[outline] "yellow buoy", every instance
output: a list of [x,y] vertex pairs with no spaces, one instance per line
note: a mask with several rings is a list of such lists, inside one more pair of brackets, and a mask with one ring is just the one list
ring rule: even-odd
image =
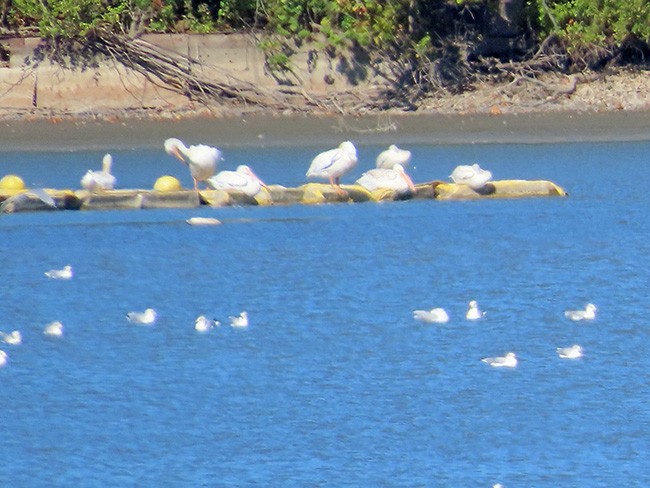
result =
[[18,176],[11,174],[6,175],[0,179],[0,190],[24,190],[25,186],[24,181]]
[[182,189],[180,181],[176,177],[165,175],[158,178],[155,183],[153,188],[155,191],[164,192],[178,191]]

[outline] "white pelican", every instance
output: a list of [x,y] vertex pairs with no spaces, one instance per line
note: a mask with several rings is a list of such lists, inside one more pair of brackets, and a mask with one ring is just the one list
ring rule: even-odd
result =
[[195,321],[195,330],[198,332],[208,332],[216,326],[220,325],[220,322],[210,319],[203,315],[200,315]]
[[461,165],[456,167],[450,176],[454,183],[466,185],[475,190],[479,190],[485,186],[487,182],[492,179],[492,174],[490,171],[482,169],[477,163],[472,165]]
[[381,168],[371,169],[365,173],[355,182],[369,191],[373,191],[377,189],[388,189],[393,190],[399,194],[404,194],[410,192],[416,193],[417,189],[401,164],[395,164],[391,169]]
[[46,326],[43,333],[48,336],[53,337],[59,337],[63,336],[64,326],[60,321],[53,321]]
[[230,325],[233,327],[247,327],[249,324],[248,319],[248,315],[246,311],[242,311],[239,316],[231,316],[229,317],[230,321]]
[[7,364],[8,360],[8,356],[6,352],[1,350],[0,351],[0,367],[4,367]]
[[568,347],[557,348],[556,351],[560,358],[567,359],[575,359],[583,357],[583,350],[581,346],[577,345],[573,345]]
[[71,265],[67,265],[60,269],[56,269],[50,270],[44,273],[48,278],[55,279],[71,279],[73,276],[73,271]]
[[15,330],[8,334],[0,331],[0,336],[3,342],[10,345],[18,345],[22,344],[22,336],[21,331]]
[[349,141],[345,141],[336,148],[326,151],[319,154],[314,158],[306,174],[307,178],[324,178],[328,179],[331,185],[340,193],[343,191],[340,187],[340,177],[352,169],[357,164],[357,152],[353,143]]
[[442,308],[436,308],[429,310],[413,310],[413,318],[416,320],[428,323],[445,323],[449,321],[449,316],[447,312]]
[[200,226],[217,225],[221,225],[222,223],[221,221],[215,218],[207,217],[192,217],[188,219],[185,222],[191,225]]
[[504,367],[513,368],[517,366],[518,360],[514,352],[508,352],[505,356],[501,357],[491,357],[480,359],[484,362],[488,364],[493,367]]
[[381,168],[392,169],[397,164],[406,167],[409,163],[411,159],[411,151],[400,149],[394,144],[389,146],[389,148],[378,155],[376,159],[376,167]]
[[595,319],[597,309],[595,305],[591,303],[588,303],[584,310],[566,310],[564,313],[566,317],[573,321],[591,320]]
[[128,321],[135,324],[148,325],[153,325],[157,319],[157,315],[156,311],[152,308],[148,308],[143,312],[129,312],[126,316]]
[[109,154],[105,154],[102,160],[102,171],[96,171],[88,170],[81,180],[81,187],[91,192],[95,191],[113,190],[116,182],[115,176],[111,174],[112,162],[112,156]]
[[468,303],[468,309],[466,313],[466,320],[476,320],[481,318],[487,313],[480,310],[476,301],[473,300]]
[[206,180],[215,174],[218,162],[221,162],[221,151],[214,147],[202,144],[186,147],[183,142],[175,138],[170,138],[164,141],[164,148],[167,153],[178,158],[182,162],[188,165],[190,172],[194,182],[194,189],[198,192],[198,182]]
[[253,197],[265,186],[264,182],[246,165],[239,165],[235,171],[222,171],[206,180],[206,184],[213,189],[228,190],[237,190],[242,192],[248,196]]

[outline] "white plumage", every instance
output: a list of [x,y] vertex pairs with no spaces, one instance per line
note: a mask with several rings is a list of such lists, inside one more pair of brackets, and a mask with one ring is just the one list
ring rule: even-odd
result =
[[8,360],[8,356],[6,352],[1,350],[0,351],[0,367],[4,367],[7,364]]
[[414,310],[413,315],[414,319],[420,321],[428,323],[445,323],[449,321],[449,316],[447,312],[442,308],[435,308],[430,310]]
[[412,155],[410,151],[398,148],[397,146],[393,144],[386,150],[385,150],[378,155],[376,159],[376,167],[381,168],[392,169],[397,164],[406,167],[410,162]]
[[379,189],[387,189],[392,190],[399,194],[404,194],[410,192],[416,193],[417,189],[401,164],[396,164],[391,168],[375,168],[363,173],[364,174],[355,182],[369,191],[373,191]]
[[187,147],[183,142],[176,138],[170,138],[164,141],[164,148],[167,153],[178,158],[182,162],[186,164],[194,181],[194,189],[198,191],[198,182],[206,180],[215,174],[218,163],[221,161],[221,151],[215,147],[201,144]]
[[559,357],[565,359],[577,359],[583,357],[583,350],[581,346],[577,345],[573,345],[568,347],[557,348],[556,351]]
[[591,320],[595,319],[597,309],[595,305],[591,303],[588,303],[584,310],[566,310],[564,313],[566,317],[573,321]]
[[64,328],[63,324],[59,321],[54,321],[46,325],[44,329],[44,334],[51,337],[63,337]]
[[115,176],[111,174],[112,166],[112,157],[109,153],[103,156],[102,165],[102,171],[96,171],[88,170],[81,180],[81,187],[92,192],[96,191],[113,190],[116,182]]
[[478,304],[475,300],[471,300],[468,305],[468,309],[466,315],[467,320],[477,320],[483,317],[487,313],[480,310]]
[[214,328],[214,326],[219,325],[219,322],[215,321],[216,320],[208,319],[206,316],[202,315],[195,320],[195,330],[198,332],[208,332]]
[[60,269],[56,269],[50,270],[44,273],[48,278],[53,279],[71,279],[73,276],[73,271],[71,265],[67,265]]
[[3,342],[10,345],[18,345],[22,344],[22,336],[21,331],[15,330],[9,333],[0,332],[0,336]]
[[235,190],[240,191],[248,196],[253,197],[265,186],[264,182],[255,174],[249,166],[245,165],[239,165],[235,171],[226,170],[222,171],[206,180],[206,184],[213,189],[227,190]]
[[472,165],[460,165],[456,167],[450,176],[454,183],[466,185],[475,190],[479,190],[485,186],[487,182],[492,179],[492,174],[490,171],[482,169],[477,163]]
[[340,177],[350,171],[357,163],[357,153],[356,148],[352,142],[348,141],[344,141],[337,148],[326,151],[319,154],[314,158],[306,174],[307,178],[321,178],[328,179],[330,183],[333,187],[339,187],[340,183]]
[[156,311],[152,308],[148,308],[143,312],[131,312],[127,313],[127,320],[132,323],[136,324],[145,325],[153,325],[157,319],[157,315]]
[[230,325],[233,327],[247,327],[249,324],[248,319],[248,315],[246,311],[242,311],[239,316],[231,316],[229,317],[230,321]]
[[517,366],[518,360],[514,352],[508,352],[505,356],[499,357],[488,357],[481,360],[486,363],[493,367],[502,367],[513,368]]

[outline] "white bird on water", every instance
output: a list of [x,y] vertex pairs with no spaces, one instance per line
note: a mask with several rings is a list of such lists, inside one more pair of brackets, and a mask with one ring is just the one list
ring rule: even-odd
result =
[[230,321],[230,325],[233,327],[247,327],[249,324],[247,311],[242,311],[239,316],[231,316],[229,317]]
[[340,193],[344,191],[340,188],[340,177],[350,171],[357,163],[357,153],[356,148],[352,142],[348,141],[344,141],[336,148],[318,154],[313,160],[306,174],[307,178],[323,178],[328,179],[332,187]]
[[156,311],[152,308],[148,308],[143,312],[131,312],[127,313],[127,320],[132,323],[136,324],[145,325],[153,325],[157,319],[157,315]]
[[442,308],[434,308],[430,310],[413,310],[413,318],[416,320],[427,323],[445,323],[449,321],[449,316],[447,312]]
[[416,193],[417,190],[413,182],[406,172],[401,164],[395,164],[391,169],[383,168],[378,168],[372,169],[364,173],[356,182],[358,184],[371,192],[378,189],[387,189],[392,190],[401,195],[409,192]]
[[573,321],[591,320],[595,319],[597,310],[596,306],[592,303],[588,303],[584,310],[566,310],[564,313],[566,317]]
[[15,330],[10,333],[0,332],[0,336],[2,341],[3,342],[10,345],[18,345],[22,344],[22,336],[21,331]]
[[563,359],[577,359],[583,357],[583,350],[581,346],[577,345],[573,345],[568,347],[557,348],[556,351],[559,357]]
[[475,300],[471,300],[468,305],[468,309],[466,313],[466,320],[477,320],[485,316],[486,312],[480,311],[478,304]]
[[43,333],[48,336],[53,337],[63,337],[64,328],[63,324],[59,321],[53,321],[46,326]]
[[228,191],[233,190],[241,191],[248,196],[253,197],[259,193],[262,188],[266,186],[264,182],[255,174],[249,166],[245,165],[239,165],[235,171],[222,171],[211,177],[206,180],[206,184],[211,188]]
[[56,269],[50,270],[44,273],[48,278],[53,279],[62,279],[67,280],[73,278],[73,271],[71,265],[67,265],[60,269]]
[[198,332],[207,332],[211,330],[216,326],[220,325],[220,322],[215,320],[209,319],[204,315],[200,315],[195,321],[195,330]]
[[481,361],[486,363],[493,367],[502,367],[513,368],[517,366],[518,360],[514,352],[508,352],[505,356],[497,357],[489,357],[481,359]]
[[115,176],[111,174],[112,164],[112,156],[109,154],[105,154],[102,160],[102,171],[96,171],[88,170],[81,180],[81,187],[91,192],[96,191],[113,190],[116,182]]
[[410,162],[412,156],[411,151],[398,148],[397,146],[393,144],[386,150],[385,150],[378,155],[376,159],[376,167],[381,168],[392,169],[397,164],[406,167]]
[[492,178],[492,174],[490,171],[482,169],[477,163],[472,165],[460,165],[455,168],[450,177],[456,184],[464,184],[475,190],[479,190],[485,186]]
[[1,350],[0,351],[0,367],[4,367],[7,364],[8,360],[8,356],[6,352]]
[[183,142],[176,138],[170,138],[164,141],[164,148],[167,154],[177,157],[182,162],[188,166],[194,182],[194,189],[198,192],[198,182],[206,180],[214,175],[216,171],[217,165],[222,159],[220,150],[215,147],[201,144],[187,147]]

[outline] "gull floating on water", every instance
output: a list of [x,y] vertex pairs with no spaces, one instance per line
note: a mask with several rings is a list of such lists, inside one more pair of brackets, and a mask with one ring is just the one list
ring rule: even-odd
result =
[[214,175],[216,171],[217,165],[222,160],[221,151],[215,147],[201,144],[188,147],[181,141],[176,138],[170,138],[164,141],[164,148],[167,154],[177,157],[182,162],[188,166],[194,182],[194,189],[198,192],[198,182],[206,180]]
[[392,190],[399,194],[404,194],[410,192],[414,193],[417,191],[413,182],[400,164],[395,164],[391,169],[383,168],[376,168],[365,172],[356,182],[358,184],[371,192],[378,189],[387,189]]
[[220,325],[220,322],[215,320],[209,319],[206,316],[202,315],[195,320],[195,330],[199,332],[207,332],[211,330],[216,326]]
[[517,366],[518,362],[517,358],[514,352],[508,352],[505,356],[499,357],[489,357],[481,359],[481,361],[486,363],[493,367],[502,367],[513,368]]
[[464,184],[475,190],[479,190],[485,186],[487,182],[492,179],[492,172],[483,169],[477,164],[472,165],[460,165],[455,168],[450,177],[456,184]]
[[249,197],[253,197],[259,193],[262,188],[266,186],[264,182],[255,174],[249,166],[245,165],[239,165],[235,171],[224,170],[206,180],[206,183],[210,188],[222,190],[236,190],[242,192]]
[[0,367],[3,367],[7,364],[8,360],[8,354],[4,351],[0,350]]
[[560,358],[567,359],[575,359],[583,357],[583,350],[581,346],[577,345],[573,345],[568,347],[557,348],[556,351]]
[[112,157],[109,153],[103,156],[102,165],[102,171],[96,171],[88,170],[81,180],[81,187],[92,192],[96,191],[113,190],[116,182],[115,176],[111,174],[112,162]]
[[60,269],[55,269],[48,271],[44,273],[48,278],[55,279],[71,279],[73,276],[73,271],[71,265],[67,265]]
[[48,336],[55,337],[59,337],[63,336],[64,328],[63,324],[59,321],[53,321],[46,326],[43,333]]
[[136,324],[147,325],[153,325],[157,319],[157,315],[156,311],[152,308],[148,308],[143,312],[131,312],[127,313],[127,320],[132,323]]
[[221,225],[222,223],[221,221],[215,218],[207,217],[192,217],[188,219],[185,222],[191,225],[199,226],[216,225]]
[[340,187],[340,177],[350,171],[357,163],[357,153],[356,148],[352,142],[348,141],[344,141],[336,148],[318,154],[313,160],[306,174],[307,178],[323,178],[328,179],[332,187],[336,189],[339,193],[343,191]]
[[487,313],[480,310],[476,301],[473,300],[468,303],[468,309],[466,313],[466,320],[476,320],[481,318]]
[[445,323],[449,321],[449,316],[447,312],[442,308],[434,308],[430,310],[414,310],[413,315],[414,319],[420,321],[428,323]]
[[597,309],[595,305],[591,303],[588,303],[584,310],[566,310],[564,313],[566,317],[573,321],[591,320],[595,319]]
[[242,311],[239,316],[231,316],[229,317],[230,321],[230,325],[233,327],[247,327],[249,324],[248,319],[248,315],[246,311]]
[[410,151],[398,148],[397,146],[393,144],[386,150],[385,150],[378,155],[376,159],[376,167],[381,168],[392,169],[397,164],[405,167],[409,164],[412,155]]
[[22,344],[22,335],[20,331],[15,330],[10,333],[0,332],[0,336],[2,341],[3,342],[10,345],[18,345]]

